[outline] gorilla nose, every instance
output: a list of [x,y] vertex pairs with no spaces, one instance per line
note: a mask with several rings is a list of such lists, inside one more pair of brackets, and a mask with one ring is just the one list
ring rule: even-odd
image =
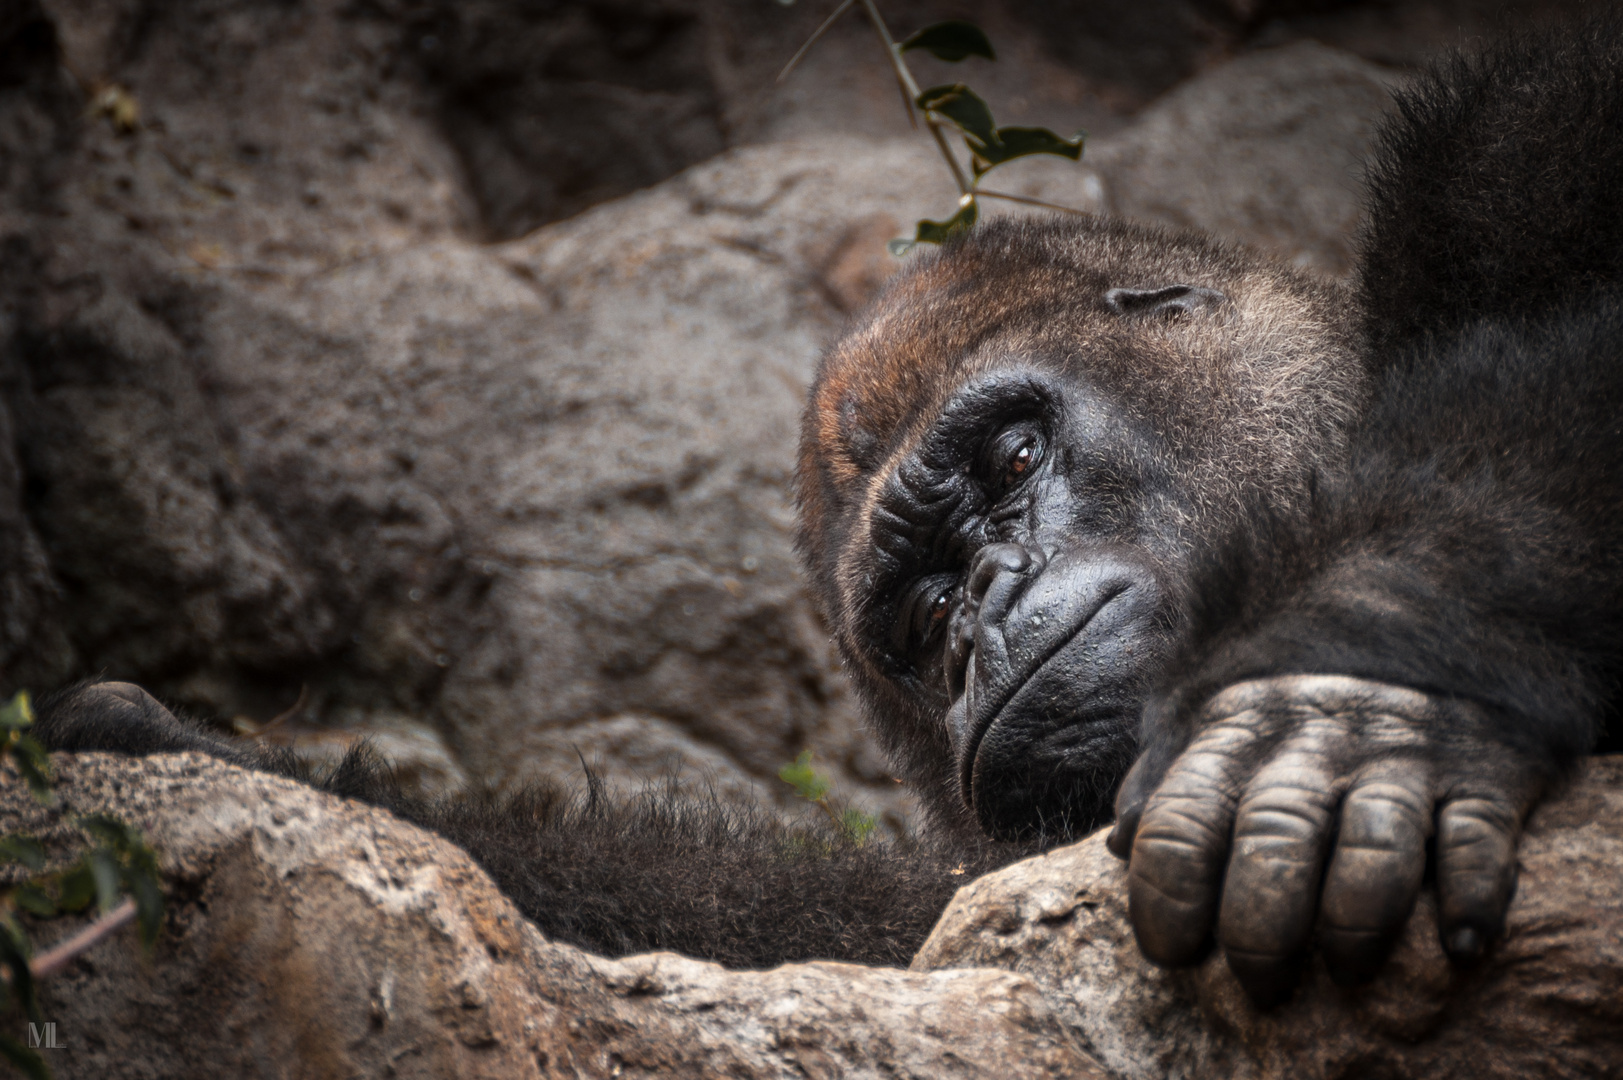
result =
[[966,599],[971,606],[979,608],[999,576],[1004,573],[1017,574],[1025,572],[1032,566],[1033,558],[1031,552],[1023,546],[1015,543],[1006,542],[989,545],[978,552],[972,561],[966,585]]
[[1017,600],[1025,584],[1042,571],[1047,561],[1042,552],[1011,541],[989,545],[979,550],[972,559],[966,581],[962,612],[956,617],[951,632],[946,666],[947,684],[950,696],[956,700],[963,694],[971,655],[975,646],[978,626],[986,625],[999,626]]

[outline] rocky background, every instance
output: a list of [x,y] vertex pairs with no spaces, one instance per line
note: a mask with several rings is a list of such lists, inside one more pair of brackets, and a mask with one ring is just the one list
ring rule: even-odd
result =
[[[910,130],[870,31],[850,16],[781,87],[772,77],[832,5],[741,0],[3,0],[0,25],[0,691],[44,690],[89,673],[134,680],[224,726],[321,750],[370,734],[428,785],[577,771],[583,758],[620,783],[678,766],[738,798],[787,795],[774,771],[808,746],[842,792],[902,827],[910,808],[867,736],[795,566],[789,486],[798,411],[819,350],[896,265],[883,246],[921,217],[950,214],[953,190],[926,137]],[[1330,276],[1348,269],[1359,160],[1392,84],[1429,52],[1488,28],[1498,0],[1138,0],[1084,4],[886,0],[895,30],[967,14],[1000,48],[998,64],[916,62],[923,83],[969,80],[1005,121],[1092,132],[1083,165],[1026,161],[995,174],[997,187],[1073,206],[1204,228],[1258,243]],[[1561,19],[1581,5],[1524,0],[1520,15]]]

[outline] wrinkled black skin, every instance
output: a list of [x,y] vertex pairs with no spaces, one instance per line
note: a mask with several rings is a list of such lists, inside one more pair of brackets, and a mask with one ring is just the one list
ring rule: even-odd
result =
[[457,798],[423,799],[405,793],[386,765],[362,744],[331,771],[317,773],[287,749],[219,738],[202,726],[180,719],[145,692],[127,682],[83,684],[41,700],[34,732],[51,750],[112,751],[135,756],[189,751],[206,754],[239,766],[288,776],[340,796],[376,804],[463,847],[548,938],[611,957],[665,949],[743,969],[763,969],[794,961],[827,959],[905,966],[959,886],[979,874],[1020,856],[1020,850],[991,844],[967,850],[928,844],[874,841],[856,845],[815,822],[799,826],[657,784],[634,796],[611,796],[590,780],[584,792],[537,784],[505,797],[476,791]]
[[[1016,352],[951,388],[922,437],[884,479],[870,525],[872,604],[849,626],[841,625],[840,571],[818,565],[836,546],[808,528],[804,542],[854,666],[879,672],[863,684],[883,732],[905,692],[935,711],[958,766],[955,794],[989,834],[1053,838],[1100,824],[1120,779],[1111,848],[1127,860],[1134,931],[1150,959],[1175,967],[1200,961],[1216,938],[1237,978],[1262,1005],[1287,996],[1315,944],[1338,982],[1372,978],[1406,921],[1430,865],[1446,952],[1468,965],[1499,935],[1515,883],[1515,842],[1526,813],[1591,751],[1619,747],[1619,679],[1623,672],[1623,239],[1623,24],[1609,17],[1578,29],[1519,34],[1474,59],[1451,58],[1402,95],[1373,165],[1357,308],[1370,394],[1340,458],[1315,465],[1308,499],[1258,492],[1217,531],[1179,535],[1175,523],[1201,500],[1201,481],[1159,468],[1158,434],[1134,428],[1131,374],[1113,385]],[[1192,280],[1077,295],[1128,320],[1199,319],[1224,299]],[[1008,239],[996,229],[942,257],[963,259]],[[935,295],[932,319],[977,319]]]
[[[1144,448],[1146,435],[1095,387],[1049,371],[1020,367],[972,381],[953,396],[916,451],[894,474],[877,504],[876,542],[896,555],[882,567],[910,583],[897,596],[890,654],[921,681],[945,687],[951,701],[945,717],[960,769],[959,783],[988,835],[1061,837],[1086,832],[1108,816],[1109,800],[1131,759],[1132,740],[1146,691],[1145,674],[1162,664],[1172,628],[1165,571],[1178,563],[1177,541],[1166,517],[1178,512],[1172,478]],[[880,574],[875,592],[886,595],[889,575]],[[1027,454],[1023,474],[1010,461]]]

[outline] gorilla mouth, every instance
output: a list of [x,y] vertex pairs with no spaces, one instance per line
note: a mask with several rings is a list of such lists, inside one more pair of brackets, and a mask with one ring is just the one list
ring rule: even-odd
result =
[[1158,590],[1134,588],[1139,583],[1127,579],[1100,591],[1067,634],[1057,634],[1024,666],[1026,673],[1002,686],[983,686],[973,677],[965,694],[969,723],[960,763],[960,791],[986,832],[1001,838],[1091,829],[1109,818],[1108,807],[1116,782],[1134,755],[1130,728],[1141,710],[1144,663],[1155,650],[1155,635],[1147,633]]
[[[1047,666],[1086,632],[1100,612],[1131,586],[1123,583],[1103,594],[1094,606],[1085,612],[1069,634],[1057,635],[1050,647],[1031,664],[1025,676],[1013,681],[995,696],[995,703],[988,707],[980,705],[971,708],[971,721],[961,759],[961,779],[966,799],[970,798],[972,773],[980,746],[986,735],[998,722],[1007,708],[1025,688],[1040,677]],[[973,674],[966,681],[965,697],[976,696],[974,688],[977,681]]]

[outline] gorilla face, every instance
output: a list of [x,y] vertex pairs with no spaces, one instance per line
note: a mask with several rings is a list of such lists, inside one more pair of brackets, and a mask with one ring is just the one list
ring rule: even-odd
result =
[[984,830],[998,837],[1085,832],[1106,819],[1116,780],[1130,763],[1147,677],[1158,670],[1175,620],[1164,579],[1180,506],[1164,456],[1112,403],[1052,358],[1047,365],[1013,363],[960,387],[887,476],[877,496],[866,541],[874,553],[874,586],[865,615],[869,646],[892,680],[914,684],[937,705],[952,756],[957,792]]
[[1059,226],[990,226],[951,252],[912,268],[826,358],[802,429],[800,542],[850,670],[866,695],[877,732],[938,819],[1006,838],[1077,836],[1108,820],[1114,790],[1134,759],[1138,717],[1181,632],[1191,557],[1236,523],[1244,499],[1261,489],[1286,502],[1302,495],[1307,473],[1336,448],[1363,386],[1339,320],[1347,305],[1333,289],[1262,265],[1251,256],[1209,242],[1097,221]]

